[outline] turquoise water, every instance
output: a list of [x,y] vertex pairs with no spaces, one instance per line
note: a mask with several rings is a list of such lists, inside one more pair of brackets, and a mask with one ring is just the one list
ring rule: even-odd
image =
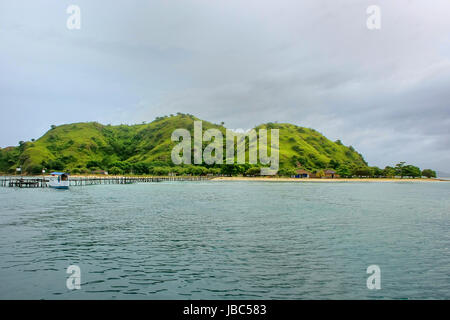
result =
[[[450,299],[450,183],[412,182],[339,183],[211,182],[180,182],[74,187],[67,191],[47,189],[22,189],[0,188],[0,299],[7,299]],[[81,289],[71,291],[66,288],[66,270],[69,265],[78,265],[81,270]],[[368,290],[366,268],[373,263],[381,267],[381,290]]]

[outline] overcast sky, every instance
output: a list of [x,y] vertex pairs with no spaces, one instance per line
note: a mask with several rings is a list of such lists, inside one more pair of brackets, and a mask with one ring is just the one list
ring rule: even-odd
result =
[[[227,128],[246,129],[268,121],[287,122],[316,129],[332,140],[341,139],[345,145],[352,145],[365,156],[370,165],[385,166],[401,161],[450,172],[450,0],[347,0],[343,1],[227,0],[182,1],[168,0],[102,1],[98,0],[42,1],[0,0],[0,147],[17,145],[19,140],[38,139],[52,125],[84,121],[96,121],[106,124],[150,122],[157,116],[180,112],[193,114],[202,119],[218,123],[224,121]],[[67,8],[72,3],[81,8],[81,30],[70,30],[66,28]],[[366,10],[369,5],[378,5],[381,9],[381,30],[369,30],[366,25],[367,15]]]

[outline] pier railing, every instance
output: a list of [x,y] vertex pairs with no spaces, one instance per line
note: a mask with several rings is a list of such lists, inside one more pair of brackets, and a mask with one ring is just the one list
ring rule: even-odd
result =
[[[152,182],[175,181],[205,181],[213,178],[209,176],[166,176],[162,177],[158,176],[146,177],[137,177],[115,176],[109,176],[107,177],[70,177],[69,182],[70,186],[82,186],[108,184],[121,184],[144,183]],[[0,177],[0,187],[34,188],[45,188],[49,186],[49,177],[17,177],[12,176],[8,177]]]

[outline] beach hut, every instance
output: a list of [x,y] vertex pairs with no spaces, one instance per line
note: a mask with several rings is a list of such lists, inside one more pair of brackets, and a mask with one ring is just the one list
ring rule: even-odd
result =
[[298,178],[309,178],[311,174],[311,173],[303,169],[300,169],[296,171],[296,173],[295,177]]
[[340,176],[333,170],[331,170],[329,169],[324,171],[325,178],[337,178]]
[[61,172],[52,172],[51,175],[49,182],[49,187],[59,189],[68,189],[69,187],[69,174]]

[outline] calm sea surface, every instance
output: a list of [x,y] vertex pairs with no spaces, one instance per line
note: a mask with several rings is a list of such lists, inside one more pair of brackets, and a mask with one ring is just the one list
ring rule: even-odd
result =
[[[0,299],[423,299],[450,299],[450,183],[420,182],[329,183],[227,182],[214,182],[179,182],[73,187],[69,190],[0,188]],[[81,269],[81,290],[69,291],[66,286],[68,265],[78,265]],[[381,290],[368,290],[366,268],[374,263],[381,268]]]

